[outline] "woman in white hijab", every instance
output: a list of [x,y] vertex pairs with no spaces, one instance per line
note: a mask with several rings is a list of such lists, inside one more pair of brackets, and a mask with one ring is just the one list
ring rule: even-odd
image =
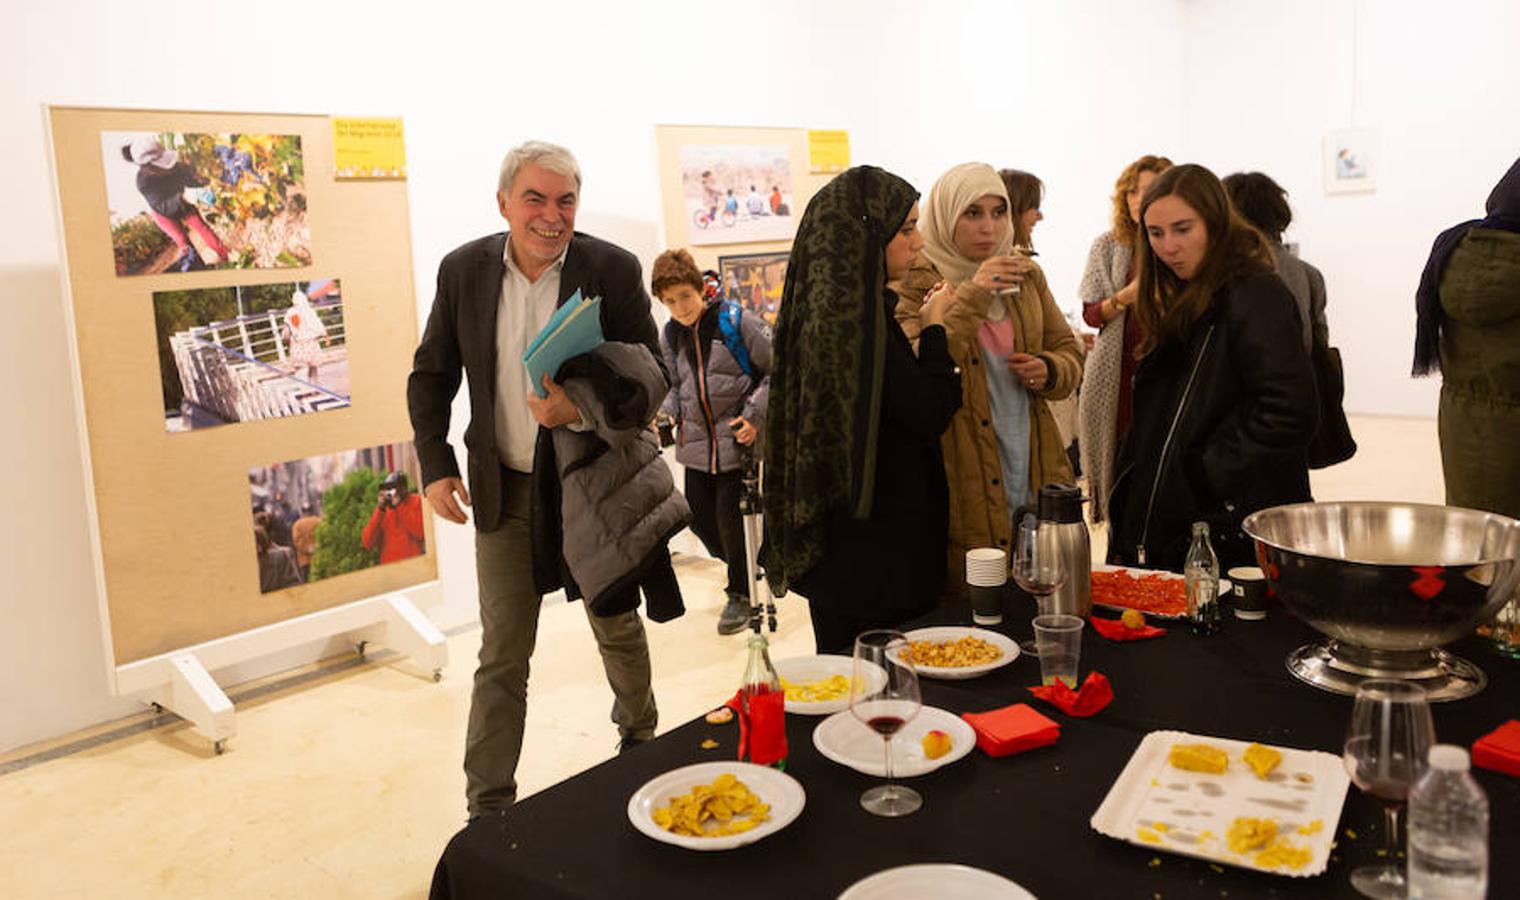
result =
[[942,440],[950,490],[949,593],[958,594],[964,586],[964,553],[972,547],[997,547],[1011,552],[1013,512],[1029,503],[1043,484],[1072,481],[1072,470],[1046,401],[1067,397],[1081,381],[1082,351],[1053,298],[1040,268],[1029,258],[1013,254],[1013,232],[1006,189],[995,169],[983,163],[965,163],[946,172],[931,189],[919,223],[926,244],[900,286],[897,316],[911,340],[918,332],[921,307],[938,291],[953,291],[957,299],[945,321],[951,355],[962,370],[963,403]]
[[292,305],[287,310],[284,317],[284,330],[288,345],[288,358],[293,365],[292,374],[305,370],[307,381],[316,382],[321,359],[321,344],[327,337],[327,331],[305,292],[297,288],[292,295]]

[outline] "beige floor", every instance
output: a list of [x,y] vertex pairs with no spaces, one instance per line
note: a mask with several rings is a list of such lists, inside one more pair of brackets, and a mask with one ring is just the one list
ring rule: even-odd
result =
[[[420,677],[395,658],[356,665],[339,662],[294,687],[265,691],[238,705],[238,735],[220,758],[184,724],[168,725],[0,775],[0,894],[6,897],[252,897],[411,898],[425,896],[432,867],[449,836],[463,824],[459,757],[478,633],[474,629],[450,639],[451,665],[438,685]],[[606,717],[610,701],[579,603],[545,608],[532,680],[527,743],[519,775],[524,794],[534,792],[610,757],[616,736]],[[743,670],[745,637],[715,635],[723,568],[711,561],[685,558],[679,568],[690,611],[682,620],[649,627],[663,725],[671,728],[717,704],[732,692]],[[1440,503],[1443,490],[1433,421],[1361,418],[1352,422],[1362,448],[1353,461],[1314,476],[1318,499],[1397,499]],[[811,653],[812,640],[804,606],[784,602],[773,656]],[[48,748],[32,747],[7,757],[13,762]]]

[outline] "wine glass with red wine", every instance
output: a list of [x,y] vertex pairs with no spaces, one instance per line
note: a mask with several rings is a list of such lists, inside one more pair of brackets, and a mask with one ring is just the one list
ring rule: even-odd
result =
[[902,633],[886,630],[862,632],[855,641],[850,696],[850,709],[855,716],[883,738],[886,782],[864,792],[859,800],[863,808],[873,814],[886,817],[904,816],[918,810],[922,804],[922,796],[913,789],[893,782],[892,737],[915,717],[922,705],[918,677],[911,658],[909,643]]
[[1357,787],[1381,802],[1385,818],[1385,843],[1387,864],[1362,866],[1351,873],[1352,886],[1365,896],[1377,898],[1405,897],[1408,889],[1402,866],[1394,864],[1402,845],[1398,833],[1399,813],[1406,802],[1410,789],[1426,767],[1429,748],[1434,741],[1433,723],[1424,689],[1414,683],[1389,679],[1368,679],[1358,687],[1344,747],[1343,761],[1348,774]]

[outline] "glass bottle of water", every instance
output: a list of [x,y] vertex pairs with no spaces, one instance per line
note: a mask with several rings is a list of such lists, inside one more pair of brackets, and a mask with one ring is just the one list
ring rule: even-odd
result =
[[1408,829],[1408,897],[1459,900],[1485,897],[1487,887],[1489,811],[1487,798],[1469,772],[1470,762],[1466,749],[1452,745],[1434,745],[1429,752],[1429,768],[1410,791]]
[[1188,613],[1193,633],[1199,635],[1210,635],[1219,630],[1221,621],[1218,594],[1220,572],[1218,560],[1210,542],[1208,524],[1204,522],[1194,522],[1192,542],[1184,563],[1184,571]]

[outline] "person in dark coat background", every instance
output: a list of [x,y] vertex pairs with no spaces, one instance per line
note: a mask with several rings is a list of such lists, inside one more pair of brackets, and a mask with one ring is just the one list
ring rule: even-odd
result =
[[1448,504],[1491,511],[1520,519],[1520,384],[1520,163],[1518,159],[1488,196],[1485,219],[1467,221],[1438,235],[1417,292],[1417,333],[1414,374],[1420,376],[1440,371],[1443,378],[1439,410],[1439,432]]
[[1267,240],[1235,213],[1218,178],[1203,166],[1182,164],[1157,176],[1142,201],[1137,315],[1145,333],[1135,380],[1134,419],[1120,450],[1111,506],[1110,562],[1180,571],[1196,520],[1208,522],[1221,567],[1253,564],[1254,549],[1239,527],[1246,515],[1266,507],[1311,500],[1306,453],[1318,421],[1315,379],[1302,336],[1302,323],[1294,297],[1273,270],[1273,256]]
[[944,580],[949,501],[939,440],[961,402],[961,381],[949,355],[943,321],[954,295],[946,290],[925,307],[917,357],[893,315],[898,299],[887,283],[906,274],[923,242],[917,231],[917,192],[904,180],[874,167],[856,167],[827,183],[807,206],[794,241],[776,334],[764,462],[765,559],[768,578],[778,595],[792,589],[808,598],[818,653],[849,652],[859,632],[898,625],[932,608]]

